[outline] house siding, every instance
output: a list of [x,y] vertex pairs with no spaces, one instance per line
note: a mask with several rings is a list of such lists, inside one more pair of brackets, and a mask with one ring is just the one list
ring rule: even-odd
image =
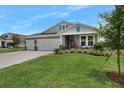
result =
[[68,27],[72,26],[73,24],[65,22],[63,22],[49,29],[42,33],[44,34],[51,33],[55,33],[60,31],[60,25],[66,24],[67,26],[68,24]]
[[[96,33],[95,29],[86,27],[78,24],[69,29],[62,32],[61,34],[74,33],[82,33],[82,32],[86,33],[90,32],[91,33]],[[76,27],[80,27],[80,31],[78,32],[76,31]]]

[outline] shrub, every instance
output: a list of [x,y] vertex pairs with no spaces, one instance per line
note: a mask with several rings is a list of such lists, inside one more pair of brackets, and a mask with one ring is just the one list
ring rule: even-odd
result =
[[[82,53],[90,55],[99,56],[109,56],[111,53],[111,51],[103,51],[91,49],[84,49],[83,48]],[[78,53],[77,51],[76,53]],[[77,48],[77,50],[78,50],[78,49]]]
[[89,54],[90,56],[91,52],[88,48],[86,51],[85,49],[86,54]]
[[94,50],[93,55],[96,56],[100,55],[100,52],[98,50]]
[[106,56],[110,56],[111,52],[112,51],[103,51],[103,55]]
[[58,50],[58,54],[64,54],[66,52],[64,50],[60,50],[59,52]]
[[[113,53],[113,55],[116,55],[117,54],[117,50],[116,49]],[[120,53],[121,55],[121,50]]]
[[93,49],[101,51],[103,51],[103,42],[96,42],[98,43],[94,44]]
[[[58,49],[54,49],[54,53],[56,54],[60,54],[71,53],[82,53],[90,55],[99,56],[109,56],[111,53],[111,51],[103,51],[91,49],[74,49],[74,48],[67,50],[69,49],[64,50],[57,48]],[[115,52],[114,50],[115,54],[114,52],[112,55],[116,54],[116,50]]]
[[76,53],[82,53],[82,49],[76,49]]
[[87,54],[88,49],[83,49],[82,53],[83,52],[85,54]]
[[65,52],[66,53],[70,53],[70,51],[66,49]]
[[58,54],[60,50],[61,49],[57,48],[55,50],[54,48],[54,53],[57,54]]
[[75,53],[76,51],[76,49],[72,48],[70,49],[70,53]]
[[93,55],[97,52],[95,50],[91,49],[89,49],[87,53],[88,54]]

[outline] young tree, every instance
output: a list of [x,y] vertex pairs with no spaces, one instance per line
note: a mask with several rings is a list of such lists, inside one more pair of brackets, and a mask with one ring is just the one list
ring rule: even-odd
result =
[[12,38],[14,46],[15,47],[17,47],[20,42],[20,37],[17,35],[13,35]]
[[[106,42],[107,46],[113,50],[116,50],[117,52],[117,59],[118,71],[119,75],[121,72],[120,57],[120,50],[123,46],[124,48],[124,6],[122,5],[118,5],[114,7],[116,8],[110,12],[105,12],[102,14],[100,14],[100,16],[103,20],[103,22],[98,24],[100,25],[100,27],[98,31],[101,36],[103,36]],[[108,58],[109,60],[109,57]]]

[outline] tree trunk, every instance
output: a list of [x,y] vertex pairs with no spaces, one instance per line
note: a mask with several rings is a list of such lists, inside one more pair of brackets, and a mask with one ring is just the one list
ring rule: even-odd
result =
[[121,73],[120,64],[120,49],[118,47],[117,52],[117,58],[118,70],[119,75]]

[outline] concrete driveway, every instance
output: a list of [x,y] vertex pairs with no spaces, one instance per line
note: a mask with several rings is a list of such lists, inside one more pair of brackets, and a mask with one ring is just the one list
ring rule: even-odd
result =
[[13,65],[21,63],[27,61],[31,59],[38,58],[36,57],[47,55],[54,52],[51,51],[20,51],[16,52],[6,53],[0,54],[0,69],[3,68]]

